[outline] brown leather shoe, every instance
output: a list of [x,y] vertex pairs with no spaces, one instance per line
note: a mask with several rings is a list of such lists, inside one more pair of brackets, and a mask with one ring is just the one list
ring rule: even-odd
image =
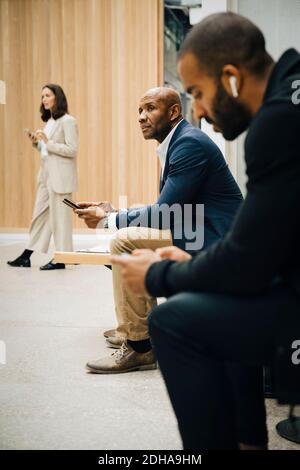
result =
[[153,350],[146,353],[137,353],[128,345],[124,342],[121,348],[117,350],[109,356],[95,361],[88,362],[86,367],[91,373],[105,374],[122,373],[139,370],[149,370],[156,369],[157,367],[156,361]]
[[121,337],[116,336],[114,337],[110,337],[106,338],[106,344],[109,348],[120,349],[123,344],[125,340]]
[[115,337],[116,333],[116,329],[110,329],[112,330],[108,330],[103,333],[103,336],[106,338],[111,337]]

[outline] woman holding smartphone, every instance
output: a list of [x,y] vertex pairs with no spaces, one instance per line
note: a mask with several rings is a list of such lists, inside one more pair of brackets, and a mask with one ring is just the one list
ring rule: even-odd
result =
[[[46,124],[43,130],[38,130],[34,133],[27,132],[34,147],[40,152],[41,160],[41,165],[38,177],[38,185],[34,209],[29,233],[30,237],[29,243],[23,253],[13,261],[8,261],[9,266],[24,267],[31,267],[30,257],[34,251],[47,253],[52,234],[56,251],[73,251],[72,234],[72,212],[69,207],[62,202],[64,198],[71,199],[72,194],[77,188],[77,177],[76,164],[78,149],[78,130],[75,118],[68,114],[68,106],[65,94],[61,87],[56,84],[47,84],[42,88],[41,104],[40,108],[41,118]],[[44,270],[64,269],[65,265],[61,263],[55,263],[51,261],[39,269]]]

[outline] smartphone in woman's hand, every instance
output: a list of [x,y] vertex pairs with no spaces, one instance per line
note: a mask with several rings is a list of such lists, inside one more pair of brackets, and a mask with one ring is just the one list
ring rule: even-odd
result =
[[36,143],[37,141],[36,137],[34,132],[28,128],[25,128],[24,131],[28,136],[33,143]]
[[24,128],[24,131],[31,139],[34,135],[33,131],[32,131],[28,128]]

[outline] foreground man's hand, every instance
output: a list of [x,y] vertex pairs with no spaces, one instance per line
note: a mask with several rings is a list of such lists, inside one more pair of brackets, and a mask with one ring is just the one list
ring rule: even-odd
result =
[[173,246],[167,246],[169,247],[165,247],[156,249],[156,253],[162,258],[160,259],[168,259],[179,262],[189,261],[192,257],[191,255],[177,247]]
[[145,286],[145,280],[146,274],[149,268],[152,264],[161,260],[160,256],[156,253],[151,250],[135,250],[132,256],[125,257],[116,255],[111,256],[111,261],[113,265],[117,265],[121,267],[121,274],[126,285],[131,291],[135,293],[140,295],[147,294]]

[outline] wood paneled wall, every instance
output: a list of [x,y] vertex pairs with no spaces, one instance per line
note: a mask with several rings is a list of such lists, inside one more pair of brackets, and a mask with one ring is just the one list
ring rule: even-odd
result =
[[[128,195],[128,204],[153,202],[158,195],[158,164],[155,152],[156,144],[152,141],[144,141],[138,125],[138,100],[148,88],[163,84],[163,0],[0,0],[0,78],[6,82],[6,105],[0,105],[0,227],[21,228],[29,227],[36,189],[36,177],[39,166],[39,155],[32,147],[22,128],[38,129],[42,126],[39,113],[41,87],[48,82],[59,83],[66,92],[71,114],[77,118],[80,132],[80,149],[78,161],[79,191],[73,197],[78,200],[110,200],[118,206],[119,195]],[[76,221],[75,227],[85,227],[81,221]]]

